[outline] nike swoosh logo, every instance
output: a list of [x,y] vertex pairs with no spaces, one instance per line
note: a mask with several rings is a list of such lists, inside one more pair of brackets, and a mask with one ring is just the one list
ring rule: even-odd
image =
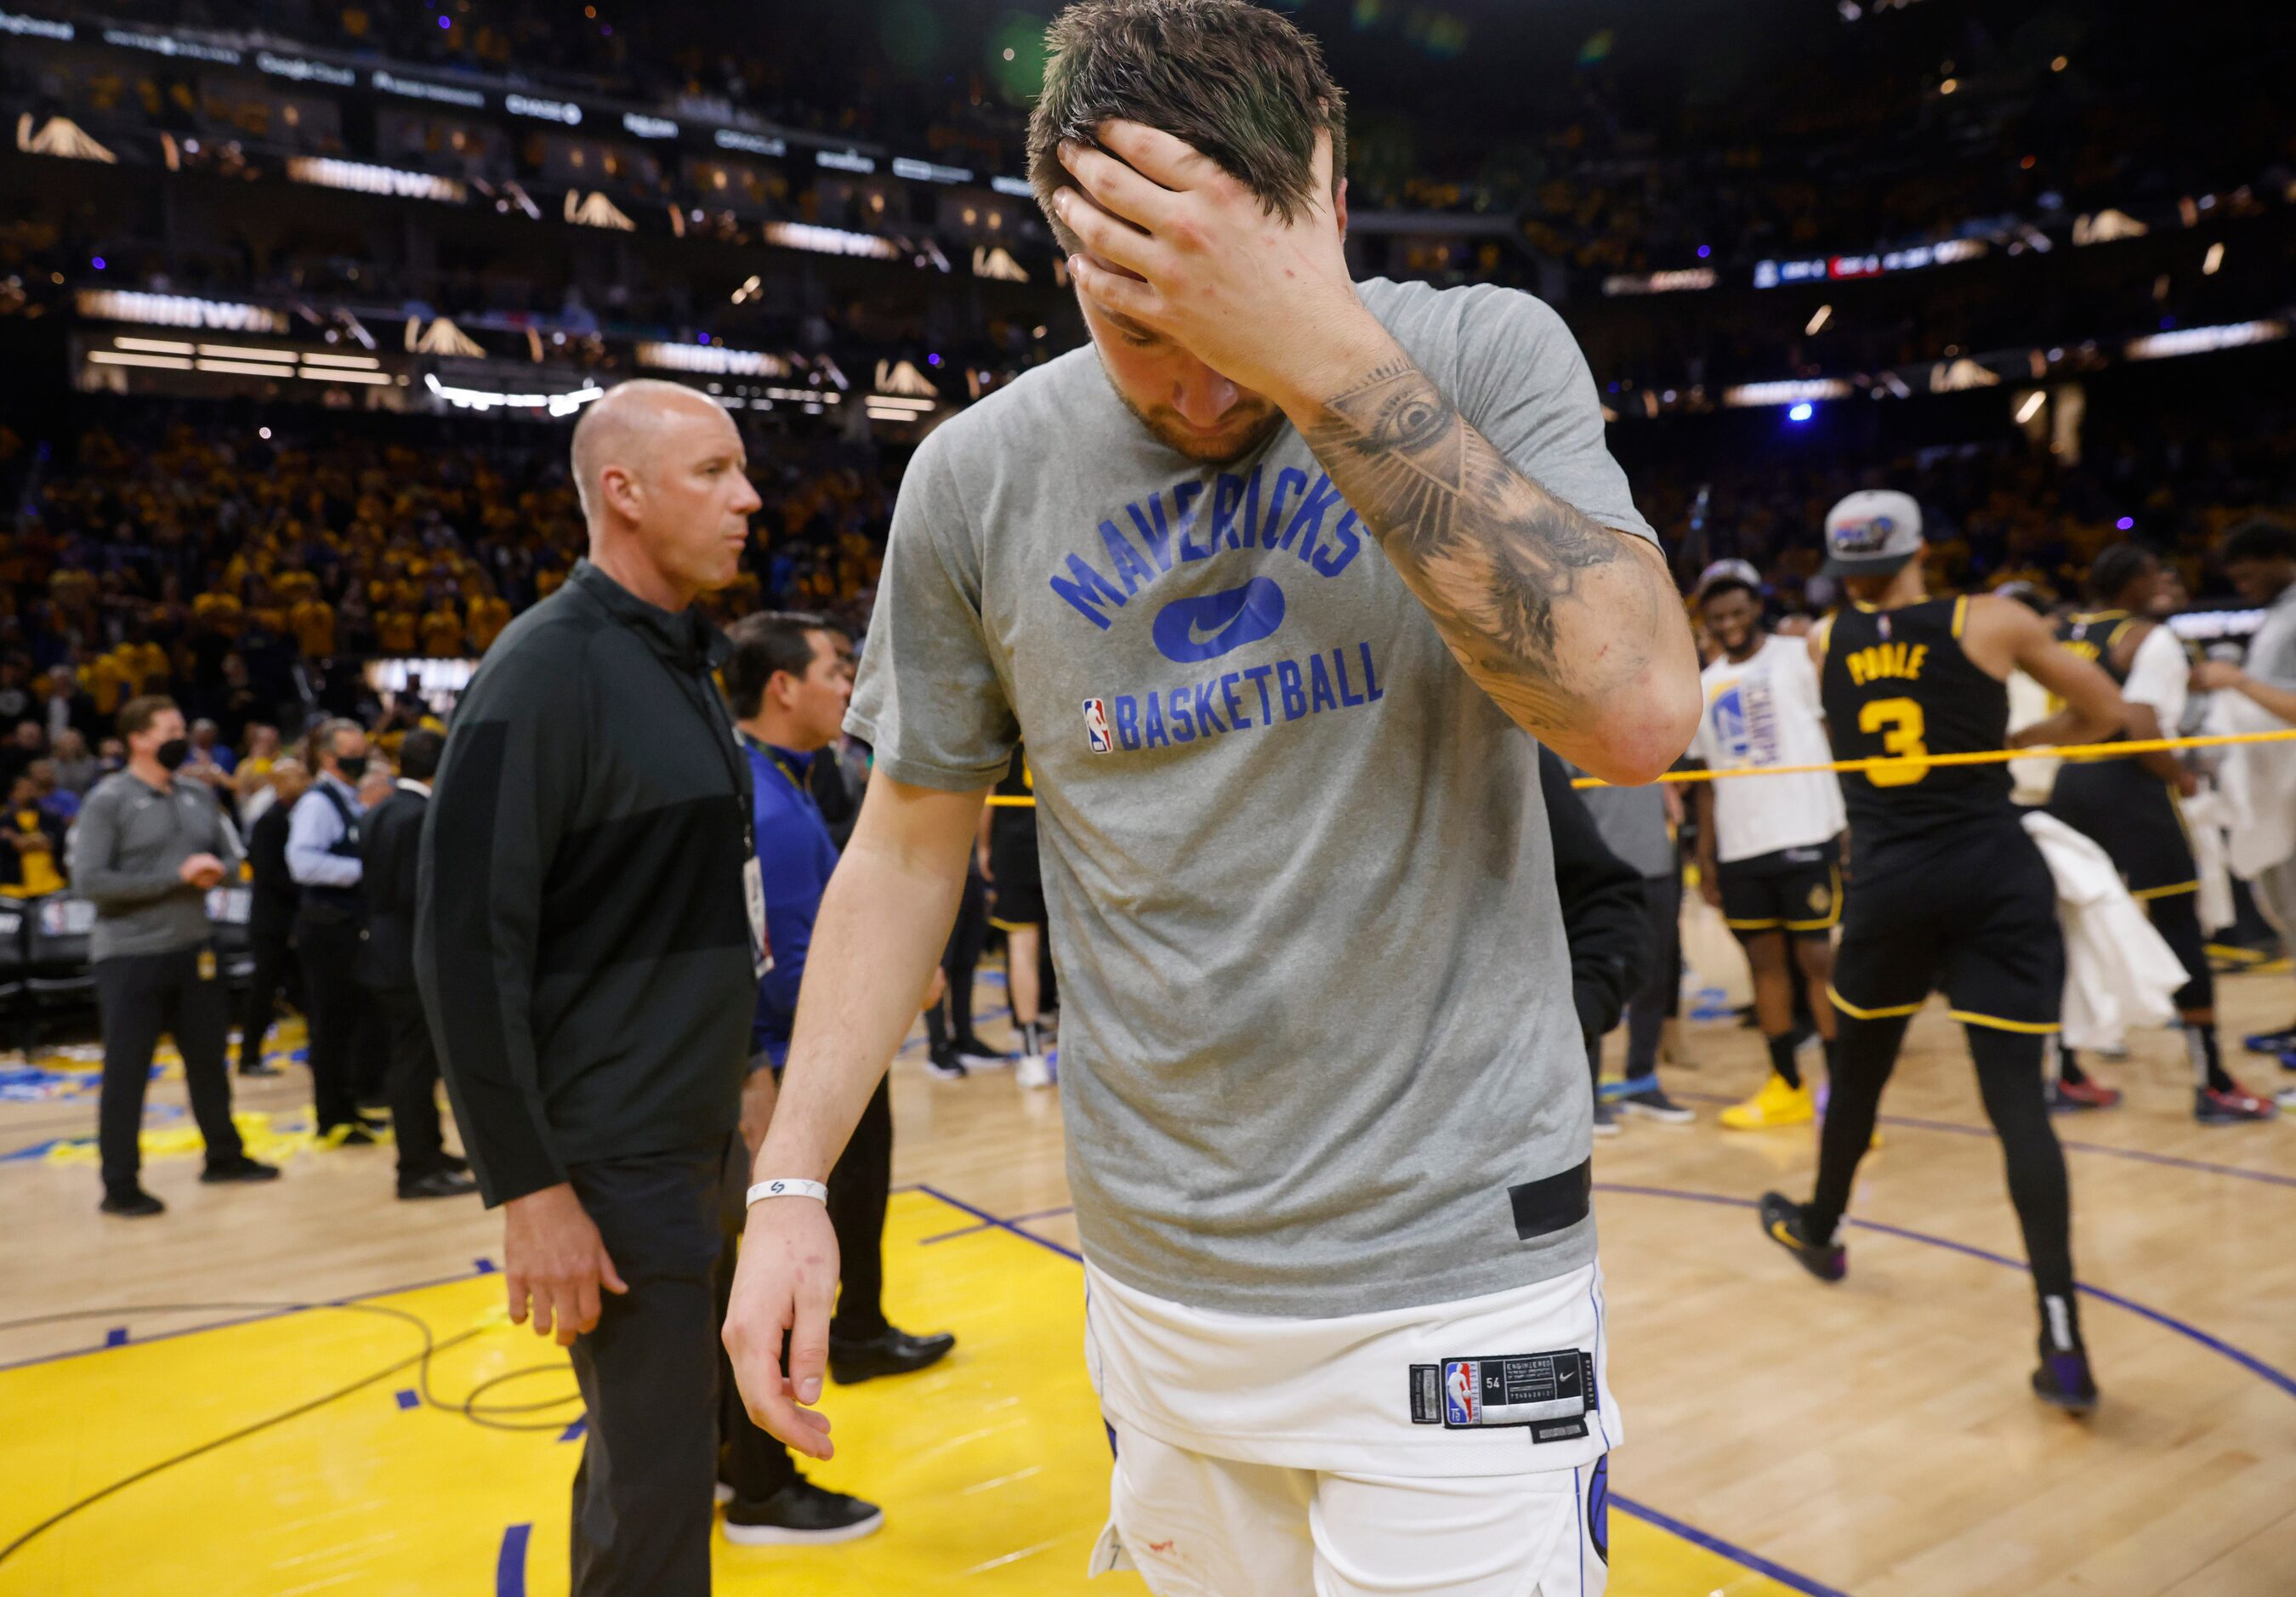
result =
[[1803,1246],[1791,1233],[1783,1221],[1772,1221],[1769,1229],[1773,1237],[1790,1248],[1800,1251]]
[[1184,664],[1207,661],[1275,635],[1283,622],[1287,607],[1283,588],[1269,577],[1254,577],[1239,587],[1208,594],[1193,595],[1174,600],[1159,611],[1152,627],[1152,641],[1167,659]]

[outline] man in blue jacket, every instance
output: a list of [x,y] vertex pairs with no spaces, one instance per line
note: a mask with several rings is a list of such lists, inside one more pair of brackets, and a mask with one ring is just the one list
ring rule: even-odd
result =
[[[743,1132],[754,1149],[771,1117],[775,1080],[786,1060],[814,921],[839,852],[812,790],[812,763],[840,733],[855,674],[851,639],[837,623],[817,614],[770,612],[750,617],[729,630],[732,651],[721,673],[751,770],[756,842],[773,967],[759,982],[750,1083],[744,1093]],[[882,1311],[882,1231],[890,1190],[892,1123],[889,1084],[882,1080],[853,1139],[830,1175],[828,1205],[845,1265],[831,1338],[831,1374],[840,1385],[922,1369],[945,1356],[955,1344],[952,1334],[913,1337],[890,1326]],[[735,1494],[725,1521],[729,1540],[792,1541],[785,1503],[769,1537],[750,1524],[752,1500],[775,1495],[833,1497],[800,1479],[785,1449],[750,1424],[728,1383],[726,1477]],[[806,1540],[842,1539],[874,1529],[882,1515],[860,1519],[849,1510],[821,1516],[836,1523]]]

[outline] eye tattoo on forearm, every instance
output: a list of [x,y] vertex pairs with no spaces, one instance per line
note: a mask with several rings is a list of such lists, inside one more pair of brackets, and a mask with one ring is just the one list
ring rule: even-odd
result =
[[1557,499],[1513,469],[1416,366],[1401,359],[1377,367],[1356,386],[1325,401],[1304,439],[1427,609],[1456,657],[1503,708],[1546,727],[1573,725],[1587,694],[1645,665],[1658,616],[1637,562],[1628,561],[1644,616],[1621,617],[1597,681],[1587,681],[1588,660],[1562,659],[1557,624],[1567,607],[1584,599],[1584,574],[1628,558],[1626,539]]

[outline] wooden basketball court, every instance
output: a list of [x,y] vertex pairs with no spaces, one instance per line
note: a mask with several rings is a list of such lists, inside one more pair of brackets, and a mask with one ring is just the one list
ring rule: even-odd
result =
[[[1718,1130],[1710,1111],[1759,1083],[1760,1042],[1726,1018],[1688,1020],[1669,1085],[1702,1111],[1686,1129],[1639,1123],[1596,1149],[1597,1203],[1627,1445],[1613,1458],[1612,1593],[1627,1597],[1809,1593],[2282,1597],[2296,1585],[2296,1124],[2197,1128],[2177,1039],[2149,1032],[2099,1076],[2129,1093],[2123,1109],[2064,1121],[2084,1317],[2106,1402],[2086,1423],[2042,1408],[2025,1390],[2035,1326],[2016,1229],[1957,1029],[1936,1006],[1917,1020],[1852,1210],[1849,1280],[1822,1288],[1759,1237],[1751,1206],[1765,1187],[1806,1190],[1816,1149],[1809,1127],[1747,1136]],[[10,1074],[0,1121],[0,1593],[562,1593],[568,1497],[581,1418],[562,1355],[501,1319],[500,1224],[475,1201],[395,1202],[390,1149],[312,1148],[302,1071],[241,1092],[288,1175],[268,1188],[201,1188],[176,1083],[154,1086],[147,1184],[172,1206],[157,1222],[98,1216],[89,1061],[54,1058]],[[1085,1585],[1083,1560],[1105,1511],[1106,1446],[1079,1359],[1082,1298],[1055,1093],[1023,1093],[1006,1071],[934,1082],[914,1044],[896,1064],[898,1194],[887,1234],[890,1308],[906,1328],[958,1331],[958,1354],[931,1372],[829,1394],[841,1454],[818,1478],[885,1503],[888,1529],[850,1547],[799,1552],[718,1548],[720,1591],[815,1594],[1142,1592],[1129,1574]],[[2284,970],[2223,982],[2227,1036],[2286,1020],[2296,995]],[[1743,975],[1719,928],[1695,905],[1691,947],[1712,1011],[1742,995]],[[2252,1085],[2276,1085],[2271,1061],[2237,1060]]]

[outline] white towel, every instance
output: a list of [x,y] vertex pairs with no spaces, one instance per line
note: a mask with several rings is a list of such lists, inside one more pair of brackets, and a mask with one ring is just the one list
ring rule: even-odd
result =
[[[2216,778],[2226,806],[2227,862],[2232,872],[2250,881],[2296,853],[2296,741],[2228,746]],[[2219,692],[2212,694],[2205,725],[2210,734],[2286,730],[2289,725],[2240,693]]]
[[2196,911],[2204,931],[2211,934],[2233,923],[2236,914],[2226,857],[2227,803],[2214,786],[2205,783],[2196,795],[2181,802],[2197,869],[2198,888]]
[[2030,812],[2021,823],[2041,850],[2056,886],[2058,916],[2065,942],[2067,973],[2062,1015],[2062,1040],[2067,1046],[2079,1049],[2118,1049],[2131,1027],[2165,1025],[2176,1016],[2172,998],[2188,975],[2129,894],[2110,859],[2094,841],[2046,813]]

